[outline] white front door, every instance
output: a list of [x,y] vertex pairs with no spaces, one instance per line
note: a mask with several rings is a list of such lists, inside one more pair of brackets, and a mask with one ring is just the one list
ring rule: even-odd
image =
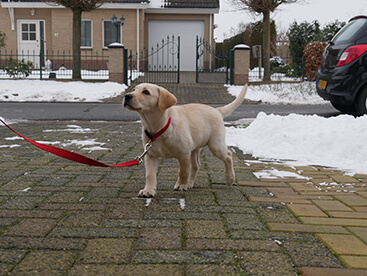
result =
[[41,48],[41,42],[45,43],[44,38],[44,21],[40,20],[17,20],[18,46],[18,59],[20,60],[24,59],[24,60],[33,62],[34,68],[39,68],[40,59],[39,55],[41,50],[44,51],[44,44]]

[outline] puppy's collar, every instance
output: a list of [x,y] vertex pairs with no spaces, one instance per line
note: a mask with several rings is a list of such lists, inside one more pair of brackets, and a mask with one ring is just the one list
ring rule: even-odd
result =
[[151,141],[152,142],[153,142],[167,130],[170,125],[171,121],[171,116],[168,120],[167,124],[158,132],[155,134],[154,135],[152,134],[147,130],[144,131],[147,136]]

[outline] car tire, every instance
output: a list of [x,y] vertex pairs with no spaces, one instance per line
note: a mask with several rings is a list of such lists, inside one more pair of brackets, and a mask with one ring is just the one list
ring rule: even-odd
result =
[[354,105],[345,105],[333,102],[331,102],[332,106],[338,110],[343,113],[350,114],[354,114],[356,111],[356,109]]
[[367,86],[365,86],[359,95],[358,94],[356,105],[355,103],[356,111],[356,115],[362,116],[361,115],[367,114]]

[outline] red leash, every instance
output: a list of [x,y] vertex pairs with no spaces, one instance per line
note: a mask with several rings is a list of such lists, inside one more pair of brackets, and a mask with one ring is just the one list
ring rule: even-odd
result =
[[108,165],[98,161],[85,156],[59,148],[52,146],[36,142],[20,134],[14,130],[2,120],[0,120],[6,127],[19,136],[33,145],[43,150],[53,154],[60,157],[76,162],[92,166],[103,167],[128,167],[138,165],[142,162],[143,158],[148,152],[152,145],[150,144],[167,130],[171,121],[170,117],[167,123],[164,128],[161,129],[157,134],[153,135],[150,142],[145,145],[143,155],[137,156],[134,160],[114,165]]

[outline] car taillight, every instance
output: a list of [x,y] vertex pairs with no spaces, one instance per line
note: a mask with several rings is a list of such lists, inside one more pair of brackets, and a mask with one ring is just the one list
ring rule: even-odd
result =
[[359,45],[351,46],[344,51],[340,57],[338,62],[336,66],[337,67],[343,66],[348,64],[355,60],[367,51],[367,45],[363,44]]

